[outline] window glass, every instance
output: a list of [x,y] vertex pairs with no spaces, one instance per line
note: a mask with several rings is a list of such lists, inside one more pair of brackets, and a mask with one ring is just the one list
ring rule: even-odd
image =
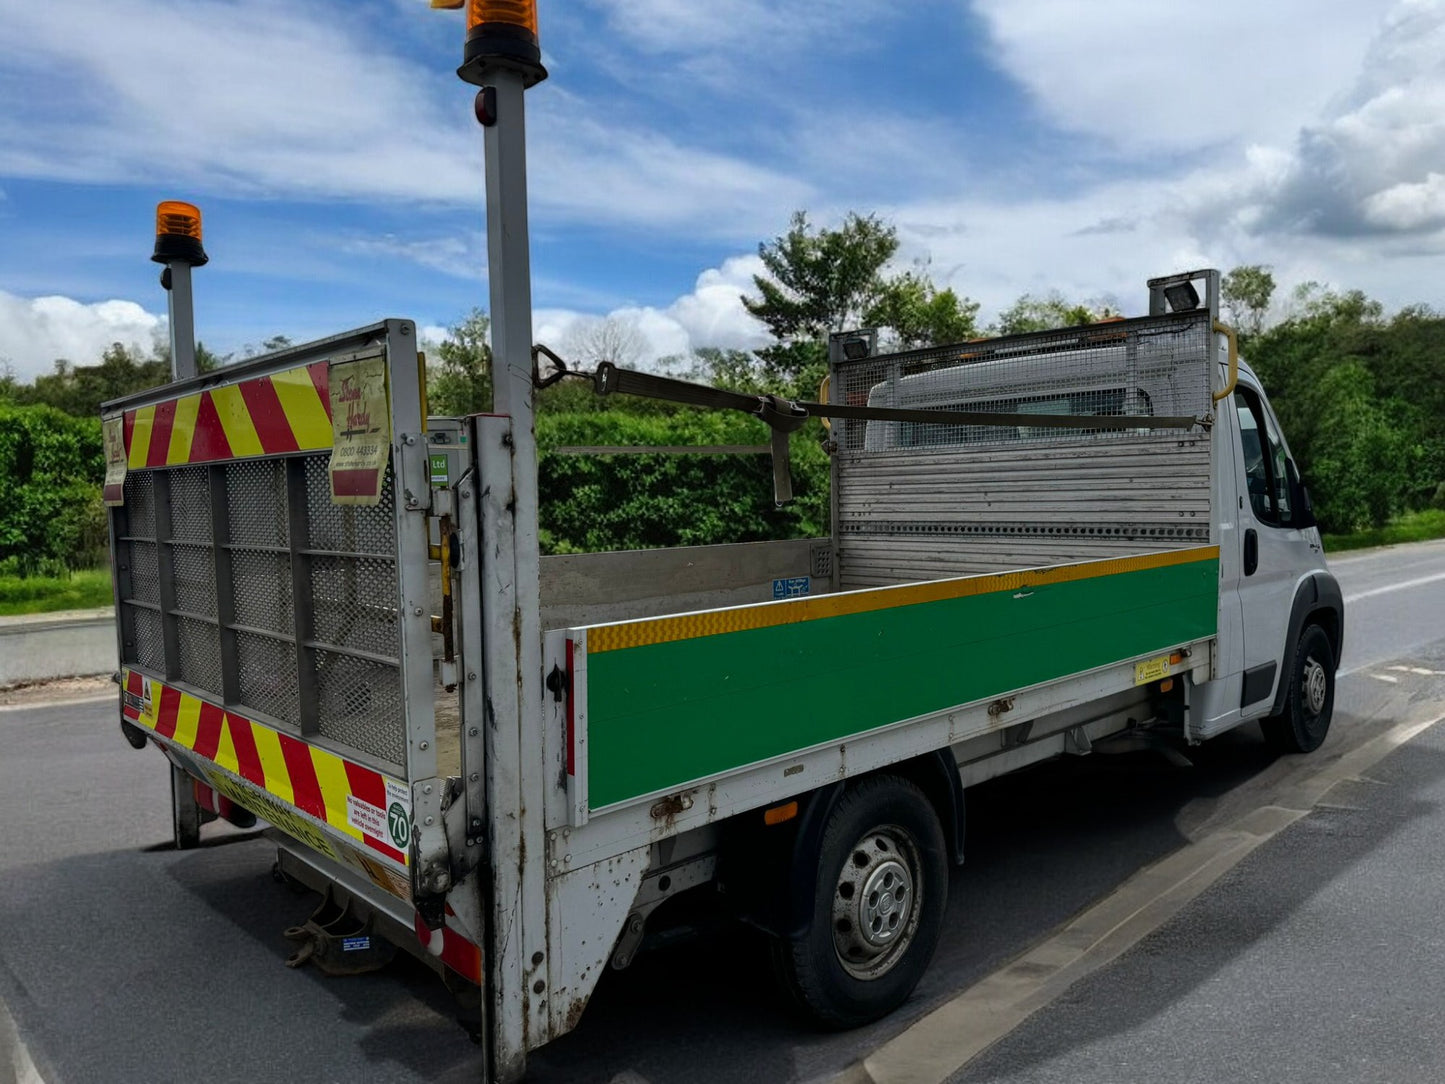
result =
[[1292,519],[1288,470],[1288,457],[1277,427],[1255,392],[1241,387],[1236,390],[1235,398],[1250,504],[1256,518],[1263,523],[1279,526],[1289,526]]
[[[1117,416],[1126,414],[1126,388],[1107,388],[1053,395],[929,404],[927,408],[989,413],[1092,416],[1096,415]],[[899,446],[987,443],[1049,439],[1073,439],[1098,433],[1115,431],[1059,429],[1041,426],[993,426],[930,424],[904,422],[899,424]],[[1146,415],[1154,413],[1147,393],[1140,389],[1136,391],[1137,412]]]
[[1272,499],[1268,464],[1265,457],[1262,435],[1255,412],[1242,394],[1236,397],[1236,402],[1245,471],[1250,505],[1256,518],[1263,522],[1274,523],[1277,517]]
[[1281,524],[1289,524],[1291,517],[1287,468],[1287,453],[1273,419],[1268,412],[1264,412],[1275,501]]

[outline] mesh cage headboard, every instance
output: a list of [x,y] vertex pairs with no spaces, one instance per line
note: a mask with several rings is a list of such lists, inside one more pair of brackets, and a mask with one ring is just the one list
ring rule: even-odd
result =
[[1188,430],[1149,427],[1149,417],[1211,416],[1212,317],[1202,311],[1129,320],[899,354],[834,361],[831,399],[849,405],[989,413],[1138,416],[1139,428],[1087,430],[856,420],[835,422],[837,485],[835,497],[841,585],[846,589],[1207,544],[1211,535],[1209,430],[1202,425]]

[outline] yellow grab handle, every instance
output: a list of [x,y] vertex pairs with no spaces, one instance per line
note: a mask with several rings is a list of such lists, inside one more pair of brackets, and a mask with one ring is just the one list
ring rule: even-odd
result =
[[[831,388],[831,373],[825,375],[819,386],[818,395],[818,402],[824,404],[829,402],[828,395]],[[820,419],[826,430],[831,431],[831,420],[825,416]]]
[[1228,342],[1229,375],[1226,387],[1213,394],[1213,402],[1219,402],[1234,392],[1237,383],[1239,358],[1238,351],[1237,334],[1235,330],[1221,322],[1216,320],[1213,325],[1214,332],[1226,335]]

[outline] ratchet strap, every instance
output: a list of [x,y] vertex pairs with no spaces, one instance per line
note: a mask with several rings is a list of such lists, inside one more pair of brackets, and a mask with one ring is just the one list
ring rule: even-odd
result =
[[[811,417],[848,420],[898,422],[930,425],[1018,427],[1100,431],[1208,428],[1210,419],[1188,416],[1042,414],[968,411],[953,409],[908,409],[813,402],[731,391],[655,374],[623,369],[610,362],[601,362],[591,377],[598,395],[627,394],[711,409],[734,410],[759,418],[771,427],[775,501],[781,505],[792,498],[788,437]],[[565,375],[587,376],[576,372]]]

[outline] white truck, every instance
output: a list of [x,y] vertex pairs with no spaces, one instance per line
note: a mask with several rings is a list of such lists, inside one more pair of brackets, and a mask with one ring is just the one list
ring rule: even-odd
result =
[[531,1051],[575,1027],[604,968],[631,964],[660,905],[687,892],[716,892],[736,917],[772,934],[780,974],[808,1016],[837,1028],[876,1019],[907,999],[935,950],[952,865],[963,860],[965,790],[980,780],[1110,742],[1192,745],[1255,719],[1280,751],[1314,750],[1329,727],[1345,614],[1298,474],[1263,391],[1218,322],[1219,273],[1192,272],[1151,281],[1146,317],[900,354],[879,354],[866,333],[833,337],[830,393],[811,405],[720,392],[602,366],[596,386],[750,411],[773,427],[778,494],[787,494],[787,432],[814,414],[831,419],[832,533],[824,539],[538,558],[533,389],[540,382],[531,347],[521,129],[522,91],[537,74],[506,35],[499,59],[473,56],[487,138],[497,413],[429,419],[413,321],[389,320],[110,403],[105,406],[124,732],[136,747],[159,746],[171,763],[178,844],[192,845],[207,817],[268,821],[279,848],[278,871],[326,894],[298,941],[297,957],[337,971],[366,970],[399,946],[434,966],[468,1007],[494,1082],[517,1080]]

